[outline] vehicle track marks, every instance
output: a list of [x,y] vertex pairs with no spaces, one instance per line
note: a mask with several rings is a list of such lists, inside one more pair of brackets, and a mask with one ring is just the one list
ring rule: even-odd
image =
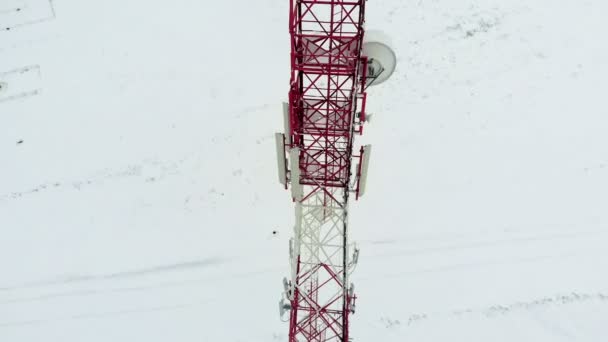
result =
[[412,314],[404,320],[393,319],[381,316],[380,320],[386,328],[393,328],[402,325],[409,326],[424,321],[444,318],[463,317],[476,315],[480,315],[490,319],[523,311],[550,306],[569,305],[586,302],[595,302],[604,304],[608,304],[608,294],[600,292],[596,293],[584,293],[570,292],[572,293],[561,294],[539,298],[527,301],[523,301],[507,304],[498,304],[483,308],[470,308],[455,310],[450,312],[438,313],[422,313]]
[[166,273],[186,270],[207,268],[211,266],[218,265],[228,262],[229,259],[223,258],[208,258],[206,259],[198,260],[172,264],[155,266],[147,268],[142,268],[121,272],[91,275],[64,276],[54,280],[41,281],[19,284],[21,285],[0,287],[0,291],[10,291],[30,288],[34,288],[57,285],[64,285],[87,282],[104,280],[119,279]]

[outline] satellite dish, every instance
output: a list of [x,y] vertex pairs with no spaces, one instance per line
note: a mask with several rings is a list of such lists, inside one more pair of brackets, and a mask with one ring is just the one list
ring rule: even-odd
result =
[[365,32],[362,50],[362,56],[366,56],[368,58],[367,83],[368,86],[381,84],[392,76],[396,68],[397,59],[395,53],[391,47],[391,40],[387,35],[380,31],[375,31],[371,30]]

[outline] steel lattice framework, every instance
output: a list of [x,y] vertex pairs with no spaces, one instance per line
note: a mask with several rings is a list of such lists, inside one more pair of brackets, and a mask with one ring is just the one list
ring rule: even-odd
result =
[[[353,155],[354,135],[362,132],[365,115],[365,86],[367,62],[361,55],[364,31],[364,1],[314,0],[290,0],[289,30],[291,37],[291,76],[287,115],[286,134],[278,136],[282,140],[283,156],[288,151],[292,171],[281,174],[283,184],[291,183],[296,217],[294,237],[291,242],[291,280],[285,280],[285,296],[288,303],[282,302],[282,310],[290,310],[289,342],[316,341],[349,341],[349,315],[354,312],[356,297],[349,282],[349,276],[356,262],[358,251],[348,241],[348,200],[351,193],[358,195],[361,164],[353,167],[353,157],[363,158],[364,148],[358,156]],[[279,158],[279,169],[282,162]]]

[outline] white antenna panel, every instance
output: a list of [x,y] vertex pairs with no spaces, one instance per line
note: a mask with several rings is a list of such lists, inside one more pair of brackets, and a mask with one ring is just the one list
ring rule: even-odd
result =
[[302,200],[303,192],[303,188],[300,182],[300,177],[299,158],[300,152],[299,148],[295,147],[290,150],[290,154],[291,174],[291,185],[292,197],[298,201]]
[[371,145],[366,145],[364,146],[363,147],[363,158],[361,164],[361,172],[359,184],[359,196],[363,196],[365,194],[369,164],[370,157],[371,153]]
[[281,133],[275,133],[276,147],[277,159],[278,175],[280,184],[286,185],[287,178],[286,177],[286,169],[287,161],[285,157],[284,139],[284,135]]
[[287,102],[283,102],[283,106],[284,126],[284,131],[286,138],[286,143],[287,145],[291,145],[291,132],[289,110],[289,105]]

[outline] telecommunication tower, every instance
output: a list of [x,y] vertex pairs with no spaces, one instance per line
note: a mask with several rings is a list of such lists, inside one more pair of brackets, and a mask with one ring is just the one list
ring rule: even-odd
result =
[[280,304],[281,318],[289,311],[289,342],[302,342],[349,341],[349,315],[355,312],[356,296],[349,278],[358,260],[359,250],[349,240],[348,201],[353,194],[357,199],[365,194],[367,173],[371,149],[370,145],[359,147],[357,156],[353,154],[355,135],[363,133],[363,127],[370,117],[366,112],[367,86],[381,84],[390,77],[396,66],[396,56],[381,33],[367,34],[364,29],[365,0],[290,0],[289,31],[291,38],[291,70],[288,102],[283,104],[285,132],[276,134],[276,143],[279,179],[286,189],[291,185],[291,195],[295,204],[294,236],[290,241],[291,275],[283,280],[284,291]]

